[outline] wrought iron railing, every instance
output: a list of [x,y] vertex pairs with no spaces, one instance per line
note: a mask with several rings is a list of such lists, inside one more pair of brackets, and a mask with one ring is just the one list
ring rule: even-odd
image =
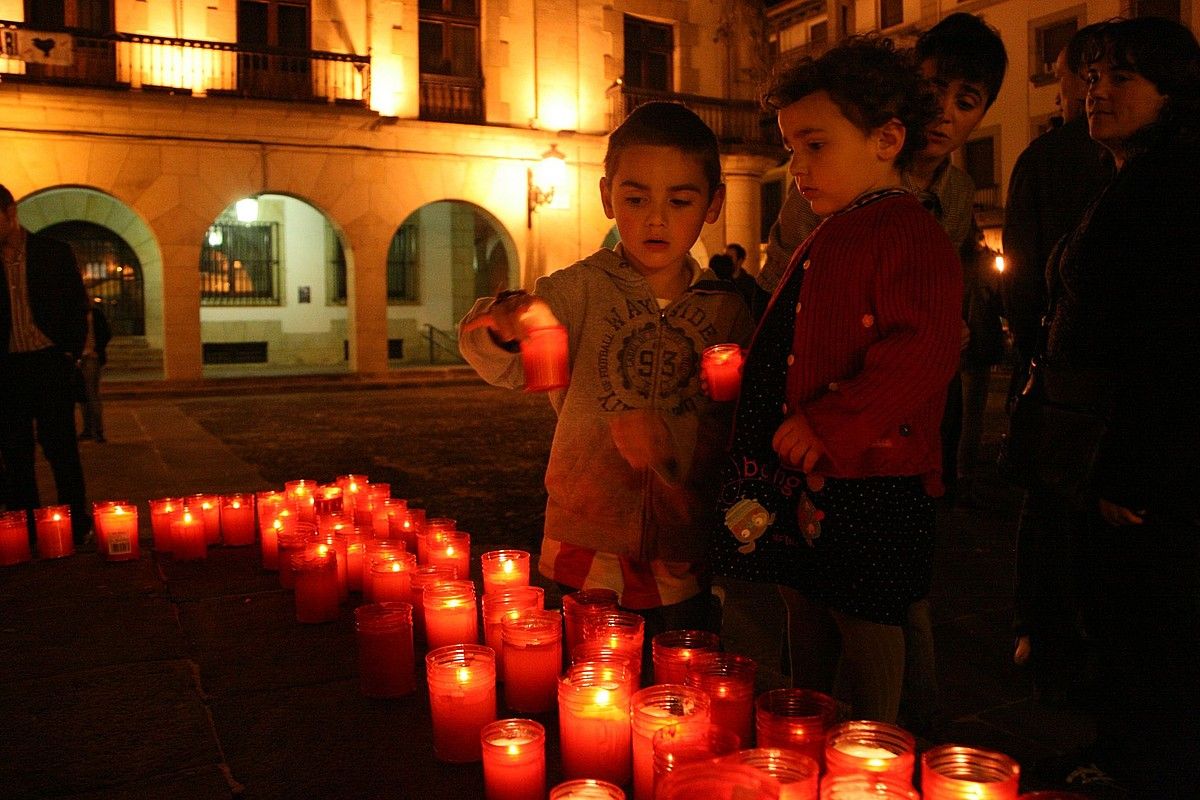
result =
[[678,102],[688,107],[704,120],[715,133],[722,145],[755,145],[780,146],[781,142],[773,115],[764,114],[757,102],[746,100],[735,100],[622,86],[610,95],[610,130],[615,128],[633,109],[647,102],[661,100]]
[[[64,28],[73,38],[74,63],[64,66],[34,65],[0,54],[0,72],[6,79],[105,88],[125,88],[283,100],[302,100],[367,104],[370,91],[370,57],[320,51],[301,51],[228,43],[122,33],[103,34],[78,29]],[[0,29],[22,29],[23,23],[0,20]]]
[[419,114],[422,120],[471,124],[483,124],[485,120],[482,79],[426,73],[420,73]]
[[428,359],[430,364],[447,363],[462,363],[463,359],[458,349],[457,340],[453,335],[430,324],[424,324],[425,331],[422,335],[428,345]]

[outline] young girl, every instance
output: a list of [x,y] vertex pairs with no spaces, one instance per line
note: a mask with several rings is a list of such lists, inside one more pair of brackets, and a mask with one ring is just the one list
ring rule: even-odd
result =
[[941,492],[939,430],[947,384],[958,363],[961,269],[950,240],[931,214],[901,187],[901,171],[924,145],[924,131],[933,116],[933,102],[913,68],[885,40],[859,39],[829,51],[819,59],[795,63],[776,76],[766,95],[791,154],[789,170],[802,194],[824,220],[796,252],[763,317],[747,358],[732,440],[731,465],[719,501],[727,523],[714,539],[717,571],[733,577],[779,583],[797,589],[806,599],[790,629],[804,631],[808,662],[792,665],[794,684],[834,692],[852,705],[854,717],[895,722],[904,667],[903,620],[907,607],[929,590],[934,540],[934,497]]

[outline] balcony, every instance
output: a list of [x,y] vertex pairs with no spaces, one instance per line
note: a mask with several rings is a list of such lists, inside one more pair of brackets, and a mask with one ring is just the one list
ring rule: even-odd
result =
[[[0,80],[100,88],[173,92],[197,95],[230,96],[293,101],[334,102],[366,106],[370,89],[370,57],[317,51],[298,51],[275,48],[254,48],[237,44],[122,33],[103,34],[77,29],[61,29],[73,37],[74,62],[68,66],[30,65],[18,59],[0,55]],[[19,30],[25,26],[21,23],[0,20],[0,30]]]
[[483,82],[481,78],[472,78],[423,72],[420,76],[419,115],[422,120],[468,124],[485,124],[483,99]]
[[679,102],[695,112],[716,134],[724,150],[734,149],[774,153],[781,152],[782,145],[774,115],[764,113],[757,102],[745,100],[733,100],[623,86],[610,92],[609,129],[613,129],[636,107],[651,101]]

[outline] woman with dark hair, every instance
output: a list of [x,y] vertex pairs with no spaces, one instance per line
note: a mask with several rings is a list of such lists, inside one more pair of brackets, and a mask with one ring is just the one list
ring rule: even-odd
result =
[[[1191,32],[1178,23],[1159,18],[1117,19],[1098,25],[1084,47],[1089,134],[1110,153],[1117,173],[1074,230],[1060,243],[1046,270],[1053,310],[1046,346],[1046,363],[1054,368],[1102,376],[1106,394],[1096,404],[1110,409],[1081,511],[1081,568],[1088,631],[1095,643],[1099,681],[1098,737],[1087,759],[1138,797],[1196,797],[1200,789],[1200,493],[1200,339],[1195,331],[1200,310],[1200,46]],[[1101,777],[1094,769],[1075,778]]]

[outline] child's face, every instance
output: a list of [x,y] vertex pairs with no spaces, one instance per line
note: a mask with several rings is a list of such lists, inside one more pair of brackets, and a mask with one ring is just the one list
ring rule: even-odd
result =
[[625,254],[632,266],[644,275],[680,268],[688,252],[697,239],[705,223],[714,223],[719,216],[725,191],[720,186],[709,199],[709,188],[700,159],[668,146],[634,145],[620,153],[615,174],[601,179],[600,186],[602,200],[607,218],[615,220]]
[[808,200],[815,214],[824,216],[842,209],[864,192],[893,185],[898,181],[894,161],[903,143],[903,128],[893,123],[866,135],[845,116],[826,92],[821,91],[806,96],[778,111],[778,122],[785,145],[791,152],[789,171],[799,191]]
[[981,121],[987,110],[988,95],[986,87],[980,83],[937,75],[936,62],[932,59],[927,59],[920,64],[920,72],[931,84],[937,94],[939,114],[926,131],[927,144],[920,154],[921,159],[940,160],[950,155],[961,147]]

